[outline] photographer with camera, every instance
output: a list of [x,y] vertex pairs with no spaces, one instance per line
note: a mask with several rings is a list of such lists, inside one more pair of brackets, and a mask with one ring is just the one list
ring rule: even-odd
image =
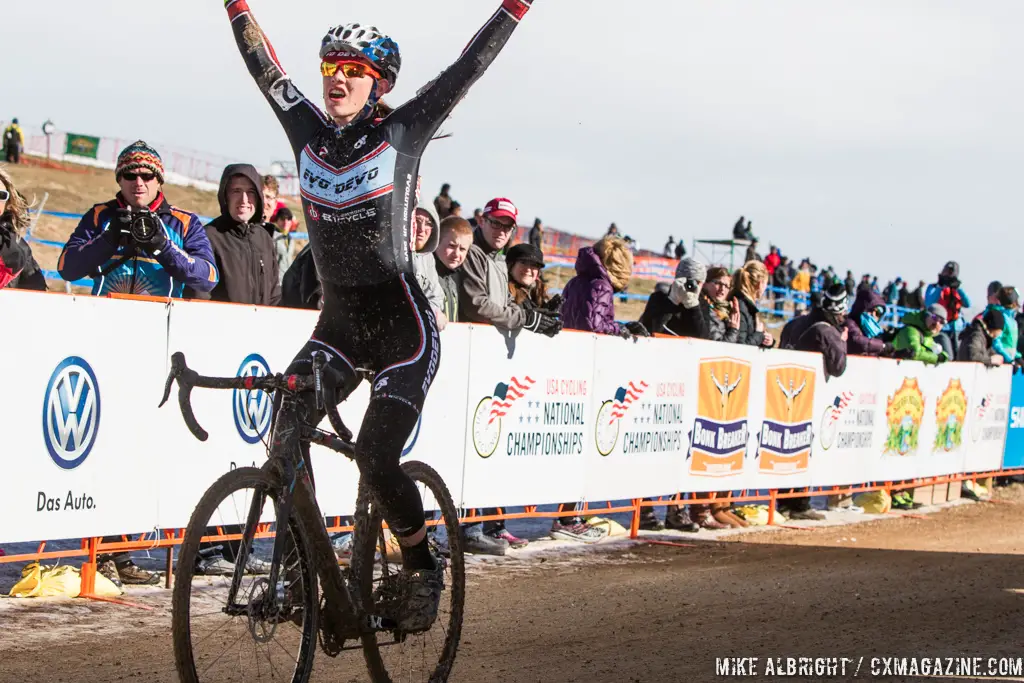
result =
[[959,278],[959,266],[957,262],[951,261],[946,263],[938,277],[938,281],[928,286],[925,295],[924,307],[930,307],[934,304],[942,306],[946,312],[946,323],[941,332],[935,335],[934,341],[940,345],[946,354],[947,358],[956,358],[959,334],[967,327],[967,323],[960,311],[971,308],[971,301],[962,288]]
[[657,333],[698,338],[708,338],[708,333],[705,316],[702,310],[700,293],[706,279],[707,269],[703,264],[691,258],[683,258],[677,266],[674,280],[668,287],[659,284],[649,298],[644,311],[640,318],[640,323],[653,334]]
[[163,195],[164,169],[159,153],[141,140],[126,147],[118,157],[115,174],[120,189],[115,198],[105,203],[96,205],[85,214],[66,244],[59,259],[58,269],[64,280],[73,281],[85,277],[94,278],[93,295],[119,293],[181,298],[186,286],[196,291],[208,292],[218,283],[218,277],[209,240],[197,216],[172,206]]

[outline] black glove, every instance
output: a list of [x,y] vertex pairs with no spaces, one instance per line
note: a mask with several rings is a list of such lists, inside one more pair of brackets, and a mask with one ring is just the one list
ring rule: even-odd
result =
[[893,357],[895,352],[893,346],[889,342],[884,342],[883,347],[879,355],[882,357]]
[[557,294],[544,304],[543,308],[548,311],[555,312],[559,312],[563,302],[563,298],[561,294]]
[[114,214],[106,228],[102,233],[102,237],[109,243],[116,248],[121,246],[125,246],[131,242],[130,232],[131,216],[131,209],[119,208],[115,210]]
[[527,319],[524,328],[532,332],[542,334],[551,337],[555,336],[562,328],[562,322],[559,316],[543,310],[536,309],[527,312]]
[[625,328],[633,335],[639,337],[650,337],[651,335],[642,323],[638,321],[626,323]]
[[941,351],[937,357],[936,364],[941,364],[949,361],[949,357],[945,351]]

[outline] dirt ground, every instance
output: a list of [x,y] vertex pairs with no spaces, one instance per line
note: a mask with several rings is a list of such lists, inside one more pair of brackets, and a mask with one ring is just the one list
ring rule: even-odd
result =
[[[472,566],[468,581],[467,616],[453,681],[464,683],[575,681],[579,682],[716,681],[715,657],[817,656],[866,658],[860,678],[868,678],[870,657],[1021,656],[1020,617],[1024,599],[1024,533],[1024,491],[1017,487],[1001,494],[1002,502],[960,505],[918,518],[895,515],[877,521],[804,530],[762,530],[712,542],[676,537],[690,548],[623,543],[582,553],[538,554]],[[0,600],[0,617],[8,627],[0,632],[0,681],[176,681],[171,654],[168,592],[141,588],[130,597],[157,607],[151,611],[77,600],[48,605],[33,601]],[[313,681],[367,681],[360,654],[348,652],[333,660],[318,652]],[[854,680],[848,677],[793,677],[785,680]]]

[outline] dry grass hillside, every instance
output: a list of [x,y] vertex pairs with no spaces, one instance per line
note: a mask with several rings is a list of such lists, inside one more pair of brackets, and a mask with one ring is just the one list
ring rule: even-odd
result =
[[[71,172],[34,166],[7,166],[19,190],[30,200],[34,199],[38,207],[44,196],[48,195],[44,210],[56,212],[82,214],[95,204],[109,200],[118,191],[112,170],[73,165]],[[216,193],[189,187],[167,185],[164,189],[168,199],[172,204],[204,216],[214,216],[220,213]],[[77,220],[41,216],[33,231],[33,237],[64,243],[76,226]],[[55,271],[60,251],[58,248],[34,244],[32,248],[42,268]],[[638,320],[644,308],[644,301],[624,301],[616,300],[616,317],[621,320]],[[571,268],[550,268],[546,273],[549,287],[560,288],[575,274]],[[656,284],[651,280],[632,279],[628,292],[648,295]],[[51,289],[63,290],[59,282],[50,282]]]

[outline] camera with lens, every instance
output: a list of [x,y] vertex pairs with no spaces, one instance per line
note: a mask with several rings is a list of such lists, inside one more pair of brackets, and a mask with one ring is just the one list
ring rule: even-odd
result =
[[161,231],[161,224],[159,218],[147,208],[133,212],[130,219],[129,232],[133,240],[138,243],[149,243],[160,229]]
[[698,280],[691,278],[687,278],[684,283],[684,289],[688,292],[695,293],[699,292],[700,288],[700,283]]

